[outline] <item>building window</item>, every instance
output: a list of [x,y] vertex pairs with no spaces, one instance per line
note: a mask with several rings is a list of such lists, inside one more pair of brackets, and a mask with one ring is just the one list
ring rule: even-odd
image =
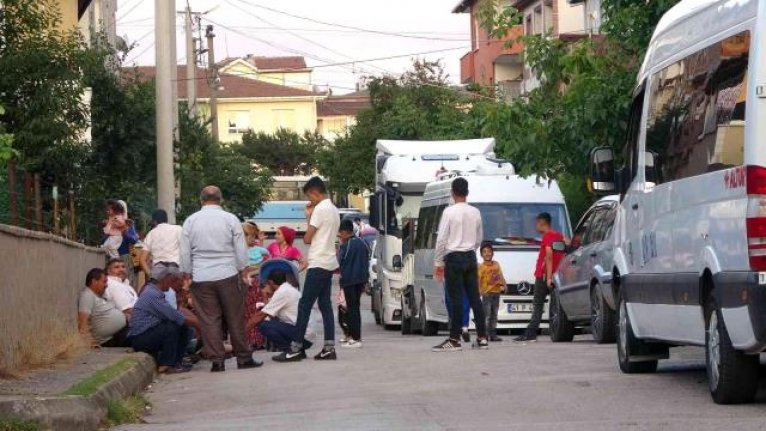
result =
[[744,32],[704,48],[654,74],[652,78],[646,136],[646,148],[659,155],[660,182],[677,180],[742,165],[744,161],[744,138],[747,77],[750,40],[750,32]]
[[543,21],[544,27],[543,31],[546,33],[552,33],[554,28],[553,11],[553,6],[552,1],[546,0],[544,4]]
[[542,5],[538,5],[534,10],[533,29],[533,34],[538,35],[543,34],[543,12]]
[[228,134],[243,134],[250,129],[250,111],[228,111],[226,115],[228,128]]
[[533,18],[532,14],[528,14],[525,18],[525,33],[526,35],[530,35],[534,34],[533,31]]
[[292,130],[296,131],[296,118],[294,109],[272,109],[273,121],[273,129],[280,129],[280,128]]

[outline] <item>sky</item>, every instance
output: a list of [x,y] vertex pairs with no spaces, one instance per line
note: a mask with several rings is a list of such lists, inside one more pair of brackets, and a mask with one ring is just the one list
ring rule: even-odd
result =
[[[209,12],[202,16],[203,36],[205,25],[212,24],[215,28],[215,51],[217,59],[253,54],[263,56],[304,55],[309,66],[314,68],[313,78],[315,85],[330,85],[336,95],[353,91],[360,78],[367,75],[400,74],[408,70],[414,57],[442,61],[452,83],[459,83],[460,59],[470,48],[469,14],[451,14],[457,0],[187,0],[193,12]],[[153,65],[155,61],[154,36],[154,3],[161,0],[118,0],[117,34],[136,44],[127,57],[126,65]],[[177,21],[178,63],[186,64],[183,17],[179,15]],[[182,10],[188,5],[186,0],[176,0],[176,10]],[[367,61],[392,56],[403,56],[395,59]]]

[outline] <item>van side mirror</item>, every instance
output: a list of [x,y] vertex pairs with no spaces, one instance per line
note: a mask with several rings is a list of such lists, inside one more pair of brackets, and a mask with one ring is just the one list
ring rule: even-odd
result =
[[591,150],[590,161],[590,174],[588,184],[591,191],[597,194],[605,194],[614,193],[616,188],[614,160],[614,153],[612,149],[607,147],[599,147]]
[[400,255],[394,255],[392,259],[392,267],[395,269],[402,269],[403,267],[402,256]]
[[552,250],[558,252],[565,252],[567,251],[567,247],[564,241],[554,241],[551,245]]

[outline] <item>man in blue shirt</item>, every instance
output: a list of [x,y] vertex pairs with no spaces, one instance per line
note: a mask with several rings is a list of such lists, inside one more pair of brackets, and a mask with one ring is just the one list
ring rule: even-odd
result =
[[362,348],[361,333],[361,325],[360,302],[362,293],[369,278],[369,250],[363,240],[354,235],[352,222],[348,220],[343,220],[340,225],[338,236],[342,242],[339,250],[340,272],[340,286],[343,290],[347,309],[350,338],[341,346],[351,348]]
[[197,319],[192,313],[185,309],[176,310],[165,300],[165,292],[172,288],[180,288],[183,282],[182,274],[176,267],[164,267],[153,273],[153,279],[143,289],[133,308],[128,337],[134,350],[144,352],[153,356],[159,364],[158,372],[171,374],[189,371],[192,367],[183,365],[183,358],[191,336],[190,326],[199,332],[199,324]]

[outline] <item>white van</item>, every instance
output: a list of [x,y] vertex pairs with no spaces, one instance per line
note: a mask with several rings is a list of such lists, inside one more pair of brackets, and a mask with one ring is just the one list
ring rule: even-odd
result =
[[[499,262],[508,284],[505,294],[501,296],[497,329],[505,330],[526,328],[531,317],[535,266],[540,248],[541,237],[536,231],[536,216],[544,211],[551,214],[553,227],[567,237],[571,236],[569,217],[563,196],[556,182],[543,179],[521,178],[501,165],[496,169],[481,167],[475,171],[461,174],[446,175],[440,180],[427,184],[420,210],[414,244],[414,282],[406,288],[403,303],[403,327],[408,326],[412,332],[419,332],[425,335],[435,335],[440,327],[448,323],[448,314],[444,298],[444,285],[433,280],[434,251],[438,228],[444,209],[451,204],[451,182],[458,176],[465,178],[469,185],[468,203],[478,208],[482,216],[484,240],[492,243],[495,250],[494,259]],[[547,328],[548,311],[546,306],[541,327]],[[477,249],[477,259],[481,261],[480,253]]]
[[613,170],[614,155],[611,149],[601,148],[592,152],[591,181],[595,190],[608,193],[619,192],[622,196],[615,227],[615,245],[612,287],[618,298],[618,355],[620,368],[627,373],[656,371],[658,359],[667,358],[669,345],[705,345],[709,389],[716,403],[736,403],[753,401],[758,387],[759,355],[766,347],[766,0],[684,0],[669,11],[657,26],[637,80],[622,168]]

